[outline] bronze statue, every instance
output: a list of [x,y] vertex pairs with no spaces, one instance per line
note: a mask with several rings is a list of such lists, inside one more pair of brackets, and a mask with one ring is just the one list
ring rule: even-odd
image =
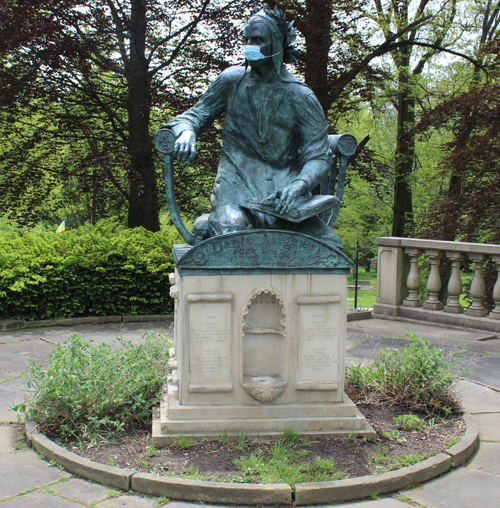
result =
[[[173,154],[180,162],[192,163],[196,153],[196,138],[225,111],[220,161],[211,197],[211,212],[195,220],[193,233],[199,240],[218,235],[255,229],[274,229],[300,232],[313,236],[340,250],[342,241],[318,215],[298,223],[280,218],[291,211],[298,198],[308,195],[329,174],[333,157],[327,133],[328,126],[321,106],[310,88],[287,71],[284,64],[295,62],[295,31],[280,12],[266,8],[251,15],[244,32],[245,64],[228,68],[218,76],[195,106],[167,123],[163,128],[171,129],[176,139]],[[271,215],[259,212],[247,204],[257,201],[273,204],[275,213]]]

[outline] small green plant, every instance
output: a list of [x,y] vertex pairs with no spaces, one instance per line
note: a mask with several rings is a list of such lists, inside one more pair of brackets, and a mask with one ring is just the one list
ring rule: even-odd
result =
[[161,504],[166,504],[170,502],[169,498],[162,496],[157,498],[157,502]]
[[[280,440],[273,444],[267,454],[261,447],[247,457],[241,457],[233,461],[242,474],[234,477],[231,481],[242,483],[246,482],[277,483],[287,482],[293,487],[296,483],[314,481],[328,481],[343,478],[346,473],[337,469],[333,461],[321,459],[317,457],[310,461],[303,460],[311,451],[296,448],[301,438],[294,431],[293,434],[287,432],[283,434]],[[295,446],[290,446],[290,441],[294,442]]]
[[235,445],[235,449],[239,451],[243,451],[247,449],[250,445],[250,441],[248,435],[244,434],[242,434],[238,437],[237,444]]
[[394,441],[401,444],[407,441],[405,437],[401,436],[399,431],[396,429],[394,429],[390,432],[382,432],[381,434],[385,437],[389,439],[390,441]]
[[219,477],[216,477],[212,478],[210,474],[210,473],[205,474],[201,474],[195,466],[191,465],[188,469],[186,473],[182,474],[182,478],[188,479],[206,481],[212,480],[213,481],[217,481]]
[[192,438],[189,436],[187,436],[180,435],[176,437],[172,446],[179,449],[187,449],[193,446],[194,442]]
[[373,473],[380,474],[416,464],[428,458],[429,454],[426,453],[422,454],[413,454],[391,455],[390,452],[392,448],[388,445],[378,444],[373,455],[368,462],[374,466]]
[[467,370],[458,368],[459,361],[456,357],[461,351],[455,350],[445,356],[442,349],[424,341],[408,331],[407,335],[411,337],[409,346],[398,349],[380,348],[379,353],[379,359],[374,362],[373,367],[356,364],[349,367],[346,371],[346,379],[349,384],[358,388],[361,392],[366,394],[378,392],[396,402],[409,404],[415,407],[425,409],[430,412],[443,411],[447,413],[460,406],[452,389],[452,385],[463,377]]
[[137,459],[139,460],[136,460],[136,465],[145,468],[149,468],[152,466],[152,462],[150,461],[145,460],[141,459]]
[[160,451],[156,448],[156,442],[151,439],[147,442],[144,452],[148,457],[154,457],[160,455]]
[[108,498],[117,498],[121,496],[121,494],[120,492],[115,490],[112,490],[108,492]]
[[113,458],[111,457],[109,457],[106,463],[109,466],[115,466],[116,464]]
[[395,423],[404,430],[413,431],[420,431],[424,429],[426,425],[426,422],[417,416],[412,414],[404,414],[393,418]]
[[109,439],[128,428],[143,425],[151,419],[152,407],[160,402],[162,384],[166,380],[169,342],[165,337],[159,334],[145,333],[143,342],[136,344],[120,339],[110,344],[96,344],[77,335],[73,335],[51,353],[51,360],[47,369],[34,362],[29,363],[25,375],[29,387],[34,389],[33,397],[11,407],[27,419],[36,422],[43,432],[55,432],[64,437],[74,437],[81,442],[84,440],[94,444],[99,440]]
[[231,442],[233,441],[233,436],[229,435],[227,429],[221,434],[220,432],[218,435],[218,442],[222,444],[227,445]]
[[300,435],[294,429],[290,428],[286,428],[283,430],[282,439],[281,437],[282,442],[288,444],[289,446],[293,446],[299,442],[301,438]]
[[462,437],[460,436],[456,436],[451,438],[447,441],[445,448],[448,449],[450,448],[461,441],[462,439]]
[[354,431],[351,431],[348,436],[348,441],[353,442],[357,441],[357,438]]

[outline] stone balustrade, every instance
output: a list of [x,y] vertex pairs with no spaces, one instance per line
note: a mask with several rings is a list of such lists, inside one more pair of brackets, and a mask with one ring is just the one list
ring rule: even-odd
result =
[[[391,237],[377,238],[378,252],[378,274],[377,299],[372,315],[380,317],[412,319],[454,326],[474,328],[500,332],[500,245],[480,244]],[[493,296],[495,303],[494,309],[489,314],[483,305],[485,286],[482,269],[488,259],[495,263],[499,274],[494,289]],[[460,272],[461,261],[467,259],[475,264],[473,277],[470,289],[472,303],[466,311],[458,301],[463,290]],[[442,288],[439,271],[441,258],[448,258],[451,263],[451,273],[446,290],[450,300],[445,304],[438,298]],[[419,292],[421,281],[418,260],[421,255],[426,255],[430,263],[430,271],[427,281],[428,298],[425,302],[420,299]]]

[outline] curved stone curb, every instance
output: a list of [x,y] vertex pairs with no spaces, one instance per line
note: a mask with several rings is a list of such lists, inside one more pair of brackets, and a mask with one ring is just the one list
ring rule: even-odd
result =
[[7,320],[0,320],[0,331],[4,332],[29,328],[27,329],[42,327],[67,326],[71,326],[95,324],[123,323],[128,322],[170,321],[173,321],[173,315],[168,314],[166,315],[137,315],[115,316],[101,316],[87,317],[40,320],[28,321],[11,319]]
[[451,457],[452,467],[458,467],[471,457],[474,452],[479,441],[479,430],[476,421],[468,413],[464,415],[464,419],[466,426],[466,431],[459,442],[443,452],[447,454]]
[[402,489],[413,483],[421,483],[436,477],[460,465],[472,455],[478,443],[478,426],[468,413],[464,418],[467,427],[461,441],[442,453],[411,466],[387,473],[327,482],[315,482],[296,484],[295,494],[288,484],[243,484],[190,480],[166,477],[103,465],[77,455],[62,448],[37,431],[36,426],[26,421],[25,428],[27,439],[35,449],[44,455],[47,460],[55,460],[68,471],[84,478],[126,491],[131,490],[152,495],[187,501],[242,505],[300,505],[322,504],[360,499],[375,494],[386,493]]

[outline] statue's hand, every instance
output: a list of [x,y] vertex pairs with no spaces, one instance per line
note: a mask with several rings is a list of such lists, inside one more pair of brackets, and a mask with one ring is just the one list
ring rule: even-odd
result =
[[293,182],[285,187],[276,191],[266,199],[274,203],[276,212],[280,214],[287,213],[292,209],[297,199],[302,195],[306,193],[308,187],[306,181],[298,180]]
[[183,163],[188,161],[188,166],[192,166],[197,151],[196,140],[196,136],[194,132],[190,130],[184,130],[177,139],[175,143],[174,148],[173,155],[179,162]]

